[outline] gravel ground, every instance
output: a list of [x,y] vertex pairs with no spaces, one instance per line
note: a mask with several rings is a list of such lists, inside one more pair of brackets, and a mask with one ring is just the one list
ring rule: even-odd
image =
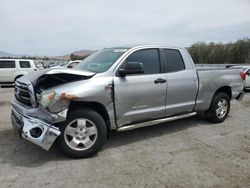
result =
[[10,124],[10,107],[9,103],[12,96],[13,88],[0,89],[0,187],[85,187],[156,187],[158,188],[165,187],[250,187],[250,93],[241,102],[233,101],[230,115],[224,123],[220,124],[212,124],[196,117],[187,119],[131,131],[119,133],[112,133],[111,139],[107,141],[102,150],[95,156],[91,158],[79,160],[74,160],[64,157],[55,147],[47,152],[17,137]]

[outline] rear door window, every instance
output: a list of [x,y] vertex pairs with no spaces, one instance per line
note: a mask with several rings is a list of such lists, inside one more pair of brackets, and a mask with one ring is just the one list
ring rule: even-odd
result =
[[168,49],[164,49],[165,59],[165,63],[166,71],[167,73],[180,71],[185,69],[185,66],[181,55],[179,51],[178,50]]
[[0,68],[15,68],[15,61],[1,60],[0,63]]
[[20,67],[21,68],[30,68],[31,66],[29,61],[19,61]]

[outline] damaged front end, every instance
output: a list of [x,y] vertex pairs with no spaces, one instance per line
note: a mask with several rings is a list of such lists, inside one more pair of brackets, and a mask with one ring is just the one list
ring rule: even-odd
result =
[[19,113],[13,108],[11,116],[11,119],[13,127],[18,131],[21,137],[37,145],[46,150],[49,150],[52,145],[56,139],[61,133],[57,127],[51,125],[39,120],[40,119],[33,118],[29,116],[25,116],[25,115]]
[[48,151],[56,139],[61,133],[56,124],[62,122],[66,120],[68,108],[71,100],[74,100],[77,96],[67,93],[63,92],[57,93],[56,88],[57,86],[66,84],[72,82],[88,79],[92,77],[94,73],[78,71],[77,70],[59,69],[53,69],[49,70],[44,70],[36,74],[34,73],[26,75],[22,77],[15,82],[15,90],[14,97],[12,101],[12,108],[13,108],[11,116],[12,124],[15,129],[18,130],[20,136],[25,139],[41,147]]

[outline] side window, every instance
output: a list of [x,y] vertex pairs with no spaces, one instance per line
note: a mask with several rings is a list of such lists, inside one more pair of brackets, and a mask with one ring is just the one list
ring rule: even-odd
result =
[[19,61],[20,67],[21,68],[30,68],[31,66],[29,61]]
[[167,73],[172,72],[174,72],[182,70],[186,69],[185,68],[185,66],[181,55],[179,51],[177,50],[168,49],[164,49],[164,50],[166,61],[165,60],[166,65],[165,68],[166,66],[166,71]]
[[15,68],[15,61],[11,61],[4,60],[0,61],[0,68]]
[[159,54],[157,49],[146,49],[144,50],[140,50],[133,53],[126,59],[126,63],[129,62],[141,62],[143,65],[144,70],[144,74],[155,74],[160,73],[160,65]]

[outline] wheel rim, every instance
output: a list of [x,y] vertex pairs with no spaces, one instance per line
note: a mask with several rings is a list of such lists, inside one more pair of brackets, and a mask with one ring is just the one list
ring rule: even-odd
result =
[[66,143],[71,149],[81,151],[87,150],[89,148],[93,146],[93,145],[96,141],[98,133],[97,130],[96,126],[93,122],[89,120],[84,118],[79,118],[81,119],[76,119],[70,122],[66,127],[64,133],[64,138],[66,142]]
[[220,100],[219,100],[216,111],[216,114],[218,118],[222,118],[225,117],[226,113],[227,115],[228,107],[228,101],[227,103],[226,99],[222,99]]

